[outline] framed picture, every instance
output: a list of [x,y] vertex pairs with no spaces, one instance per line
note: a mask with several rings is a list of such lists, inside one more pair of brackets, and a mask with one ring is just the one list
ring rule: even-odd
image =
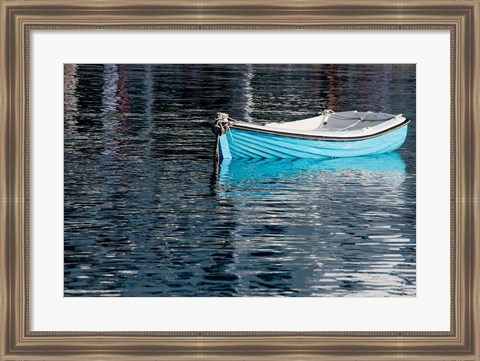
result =
[[0,224],[1,332],[0,359],[131,359],[180,360],[197,359],[426,360],[479,360],[478,183],[479,164],[475,145],[478,141],[479,1],[334,2],[325,0],[298,3],[257,1],[235,2],[166,3],[161,1],[91,2],[1,0],[1,28],[0,190],[2,199]]

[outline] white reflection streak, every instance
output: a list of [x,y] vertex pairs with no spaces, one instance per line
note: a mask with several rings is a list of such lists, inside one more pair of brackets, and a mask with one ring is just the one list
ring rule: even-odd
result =
[[113,64],[105,64],[104,67],[103,79],[102,106],[102,114],[106,115],[110,113],[116,112],[117,102],[117,93],[118,81],[119,77],[118,74],[117,65]]
[[152,73],[152,65],[145,65],[145,75],[144,82],[146,99],[145,114],[146,123],[147,123],[145,136],[149,139],[149,143],[153,142],[151,134],[153,130],[152,117],[152,110],[154,102],[153,74]]
[[103,74],[102,108],[101,116],[103,127],[105,131],[104,138],[105,136],[105,145],[106,147],[105,154],[115,153],[117,146],[115,140],[115,132],[117,105],[118,100],[117,93],[118,81],[119,79],[117,65],[113,64],[105,64]]
[[252,120],[251,115],[252,112],[254,107],[253,99],[253,95],[251,83],[252,79],[254,76],[254,72],[253,65],[251,64],[247,64],[247,70],[245,73],[245,101],[244,116],[244,120],[249,122]]

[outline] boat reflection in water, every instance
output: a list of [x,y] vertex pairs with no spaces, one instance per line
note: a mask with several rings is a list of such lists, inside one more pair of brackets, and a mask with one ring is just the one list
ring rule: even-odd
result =
[[[234,240],[234,257],[239,268],[243,261],[249,260],[249,269],[270,269],[289,277],[277,282],[276,287],[283,292],[273,290],[275,284],[270,284],[270,292],[275,294],[294,295],[300,290],[298,295],[321,296],[411,296],[415,295],[415,209],[406,178],[406,166],[400,154],[393,152],[381,155],[323,160],[306,159],[258,160],[224,159],[219,165],[216,187],[216,194],[224,209],[228,206],[235,218],[234,227],[230,232]],[[236,289],[241,294],[249,294],[253,275],[239,277]],[[237,269],[238,274],[242,274],[242,269]],[[251,257],[258,254],[263,257]]]
[[[291,187],[314,193],[320,191],[322,187],[330,185],[325,182],[333,176],[359,183],[360,188],[355,191],[361,192],[361,187],[387,181],[389,187],[399,185],[404,182],[406,174],[405,164],[400,154],[392,152],[385,154],[361,157],[333,158],[325,160],[311,159],[250,159],[246,160],[236,159],[222,159],[219,164],[218,185],[219,195],[234,194],[241,189],[246,190],[251,186],[253,190],[258,187],[277,190],[283,187]],[[338,187],[342,182],[335,182],[331,186]]]

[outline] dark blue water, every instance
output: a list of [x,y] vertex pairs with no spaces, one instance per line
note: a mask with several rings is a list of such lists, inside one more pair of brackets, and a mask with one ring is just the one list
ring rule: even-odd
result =
[[[415,65],[409,65],[93,65],[65,65],[64,184],[64,296],[416,296],[415,152]],[[235,119],[289,121],[314,116],[327,107],[337,111],[351,110],[402,113],[411,121],[407,140],[399,151],[379,156],[329,160],[229,161],[215,167],[213,163],[214,137],[210,127],[217,111],[227,112]]]

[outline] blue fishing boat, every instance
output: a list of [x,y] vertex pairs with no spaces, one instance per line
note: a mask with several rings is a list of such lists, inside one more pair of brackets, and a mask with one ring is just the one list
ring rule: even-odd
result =
[[398,149],[405,141],[409,121],[400,114],[396,115],[384,113],[349,111],[345,112],[335,112],[327,110],[315,117],[291,122],[275,122],[264,124],[256,124],[235,120],[225,113],[218,113],[213,129],[216,134],[216,154],[220,159],[305,158],[325,159],[329,158],[362,156],[386,153]]

